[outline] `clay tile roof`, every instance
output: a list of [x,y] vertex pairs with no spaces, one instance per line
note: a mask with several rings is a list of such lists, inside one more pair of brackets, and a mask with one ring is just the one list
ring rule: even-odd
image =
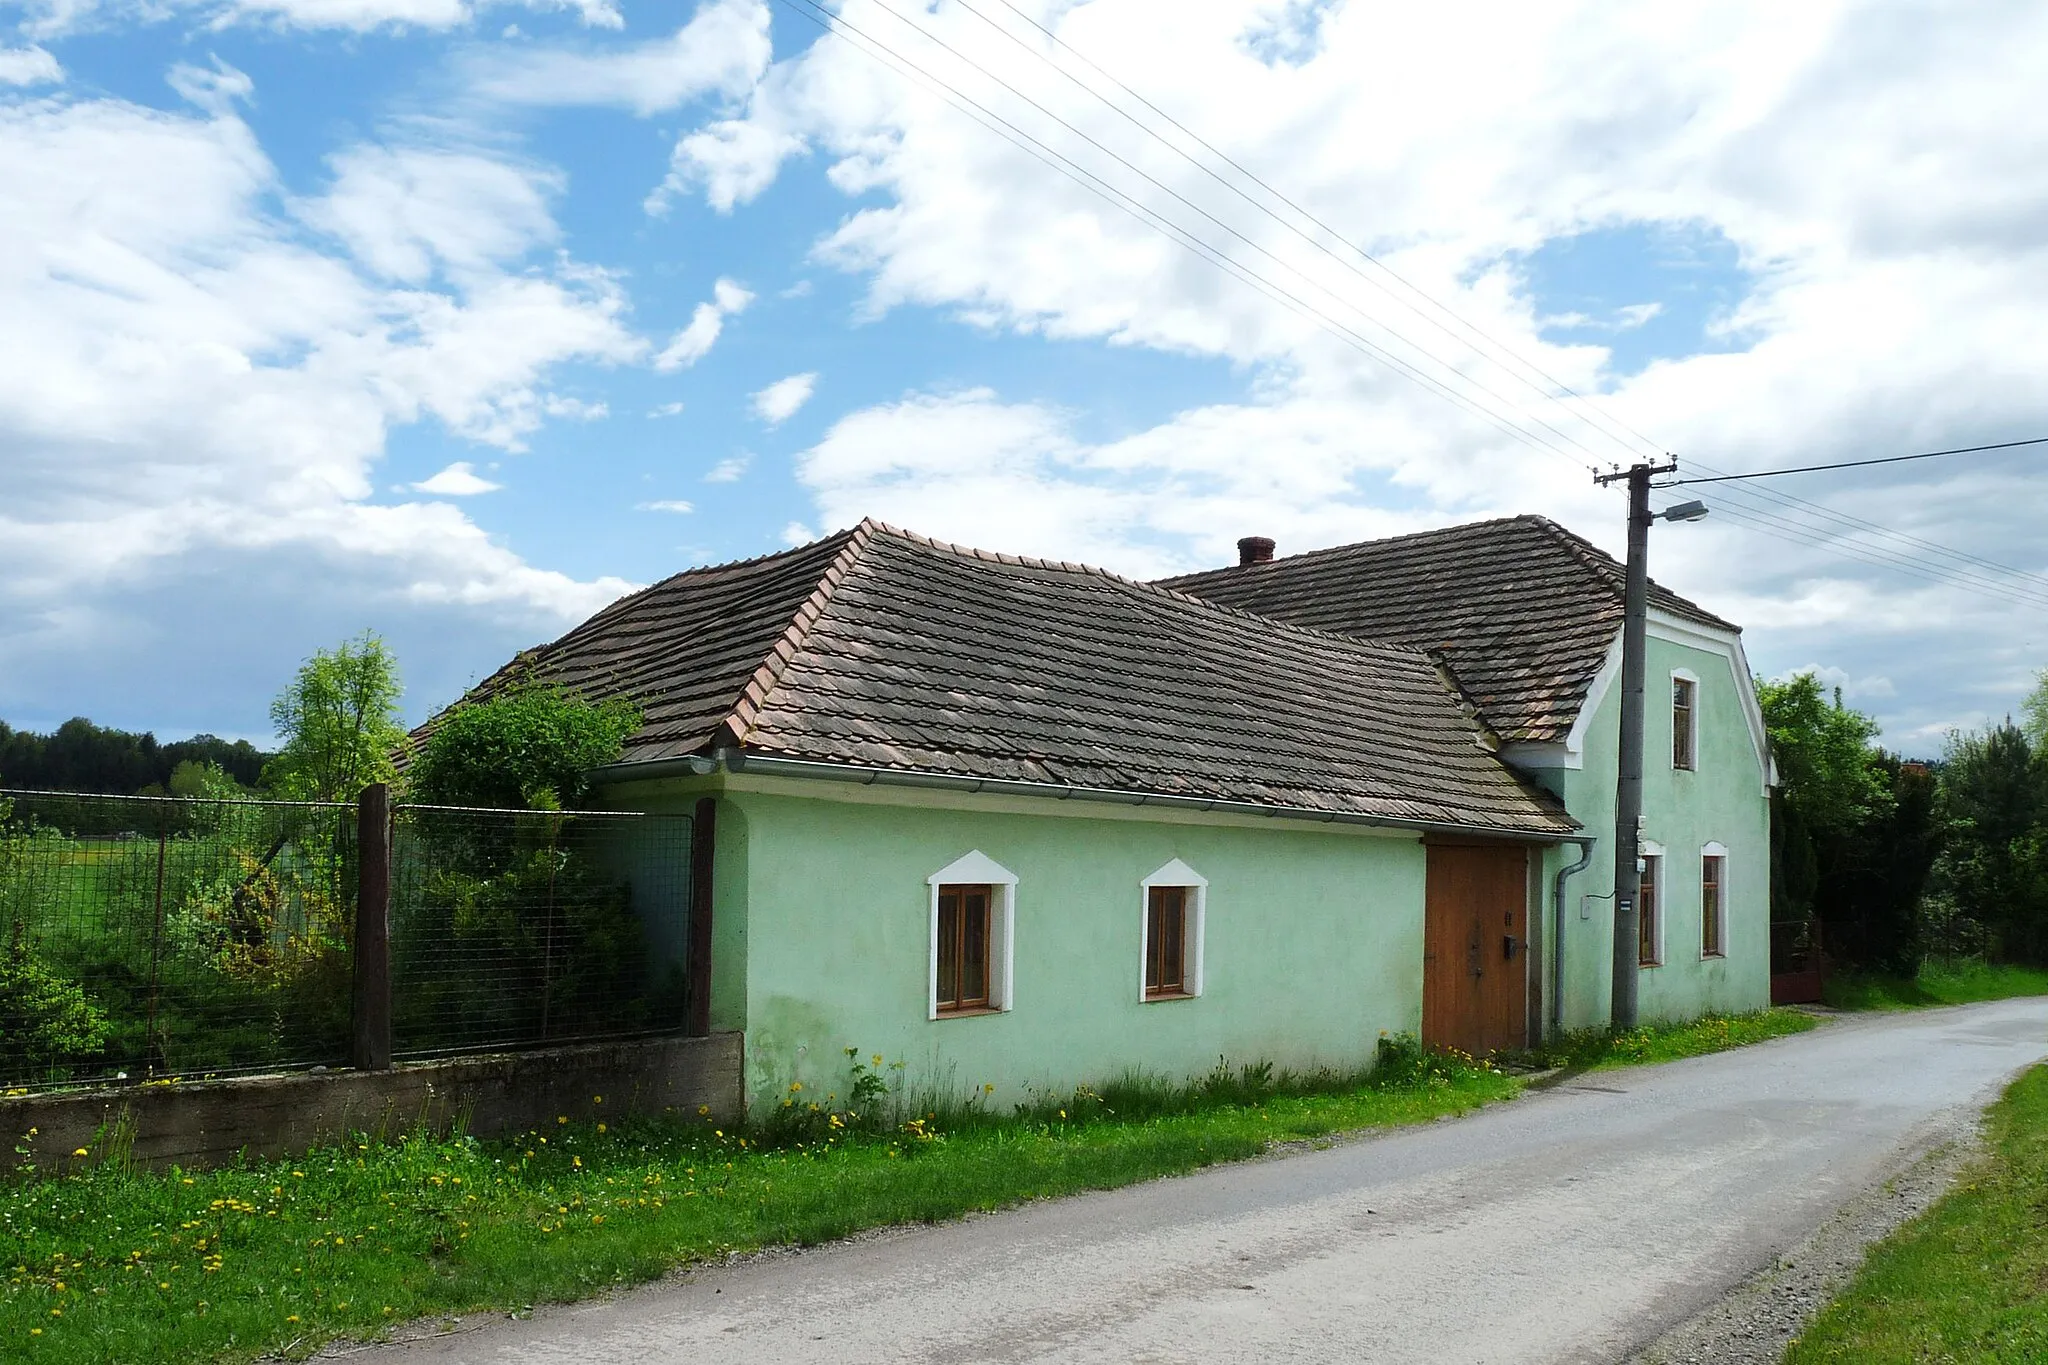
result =
[[[1555,741],[1566,737],[1620,627],[1625,581],[1623,566],[1589,542],[1542,516],[1525,515],[1351,545],[1163,580],[1161,586],[1297,624],[1439,653],[1486,722],[1504,741]],[[1739,629],[1653,582],[1652,604],[1710,628]]]
[[1296,807],[1369,818],[1538,836],[1576,828],[1553,799],[1528,785],[1484,746],[1485,735],[1440,667],[1423,653],[1279,623],[1094,569],[950,546],[874,522],[785,554],[680,574],[611,606],[552,644],[525,653],[471,693],[483,696],[523,671],[591,695],[631,695],[645,708],[646,726],[628,742],[624,762],[659,760],[736,744],[749,753],[821,762]]

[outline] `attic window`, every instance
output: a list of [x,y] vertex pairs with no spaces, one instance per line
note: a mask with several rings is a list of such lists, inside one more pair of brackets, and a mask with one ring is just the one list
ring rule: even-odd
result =
[[1696,716],[1697,680],[1688,674],[1674,673],[1672,679],[1672,767],[1678,770],[1696,770],[1697,728]]

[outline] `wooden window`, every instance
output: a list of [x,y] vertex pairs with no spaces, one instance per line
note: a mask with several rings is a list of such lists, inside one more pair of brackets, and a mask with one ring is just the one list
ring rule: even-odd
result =
[[1696,768],[1696,737],[1695,726],[1696,682],[1687,678],[1674,676],[1672,706],[1672,764],[1675,769],[1692,770]]
[[1660,855],[1645,855],[1641,860],[1642,865],[1638,893],[1638,944],[1640,965],[1653,966],[1661,964],[1658,949],[1660,938],[1658,921],[1661,911],[1658,894],[1659,875],[1662,861]]
[[1146,969],[1144,993],[1147,999],[1188,996],[1188,977],[1189,906],[1191,888],[1179,886],[1153,886],[1148,888]]
[[1723,921],[1725,857],[1713,853],[1702,856],[1701,871],[1701,897],[1702,955],[1707,957],[1724,956]]
[[994,888],[986,884],[943,884],[938,887],[938,927],[936,1007],[940,1014],[991,1008],[991,953]]

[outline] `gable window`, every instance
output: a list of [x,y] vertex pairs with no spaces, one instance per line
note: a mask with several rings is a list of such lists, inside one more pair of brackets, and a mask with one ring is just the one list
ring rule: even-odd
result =
[[1656,966],[1662,963],[1662,878],[1664,859],[1662,847],[1646,843],[1640,860],[1638,899],[1638,945],[1639,965]]
[[1695,770],[1697,766],[1697,679],[1683,673],[1675,673],[1672,678],[1672,767],[1679,770]]
[[1009,1010],[1012,1005],[1012,950],[1016,876],[976,849],[927,878],[930,894],[930,942],[928,1018]]
[[1703,849],[1701,861],[1701,953],[1703,957],[1721,957],[1726,953],[1725,923],[1727,858],[1725,847],[1717,843],[1710,843]]
[[1143,880],[1142,889],[1140,999],[1146,1001],[1192,998],[1201,995],[1206,880],[1177,858]]

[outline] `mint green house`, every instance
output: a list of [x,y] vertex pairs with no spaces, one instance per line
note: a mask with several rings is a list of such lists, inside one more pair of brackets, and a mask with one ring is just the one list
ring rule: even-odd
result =
[[[1429,641],[1232,599],[1319,556],[1245,565],[1178,586],[1143,585],[1093,568],[976,552],[872,523],[756,561],[688,571],[616,603],[553,643],[527,652],[477,689],[481,696],[524,674],[640,702],[646,721],[600,789],[611,807],[695,813],[700,833],[691,947],[697,1028],[743,1033],[750,1103],[844,1082],[847,1047],[901,1062],[912,1089],[992,1088],[997,1103],[1139,1069],[1181,1078],[1227,1060],[1301,1068],[1365,1063],[1384,1032],[1479,1050],[1526,1045],[1561,998],[1568,1026],[1601,1021],[1608,949],[1597,870],[1571,878],[1557,916],[1558,876],[1600,832],[1602,777],[1611,799],[1614,719],[1603,643],[1616,623],[1550,602],[1561,650],[1508,658],[1513,630],[1475,627]],[[1694,762],[1650,781],[1658,935],[1643,994],[1646,1010],[1673,1015],[1764,1003],[1764,758],[1750,739],[1745,668],[1734,628],[1661,596],[1652,665],[1691,687],[1686,734]],[[1467,605],[1490,591],[1482,575],[1458,571]]]
[[[1548,962],[1530,989],[1545,998],[1547,1026],[1577,1028],[1607,1023],[1612,971],[1612,838],[1618,753],[1623,566],[1545,517],[1522,516],[1272,559],[1272,542],[1248,537],[1236,567],[1169,580],[1166,586],[1290,622],[1427,649],[1445,662],[1491,733],[1502,758],[1559,798],[1591,844],[1563,844],[1545,853],[1540,935]],[[1642,1018],[1671,1020],[1761,1008],[1769,1003],[1769,794],[1775,775],[1738,627],[1653,583],[1649,616],[1643,810],[1639,1003]]]

